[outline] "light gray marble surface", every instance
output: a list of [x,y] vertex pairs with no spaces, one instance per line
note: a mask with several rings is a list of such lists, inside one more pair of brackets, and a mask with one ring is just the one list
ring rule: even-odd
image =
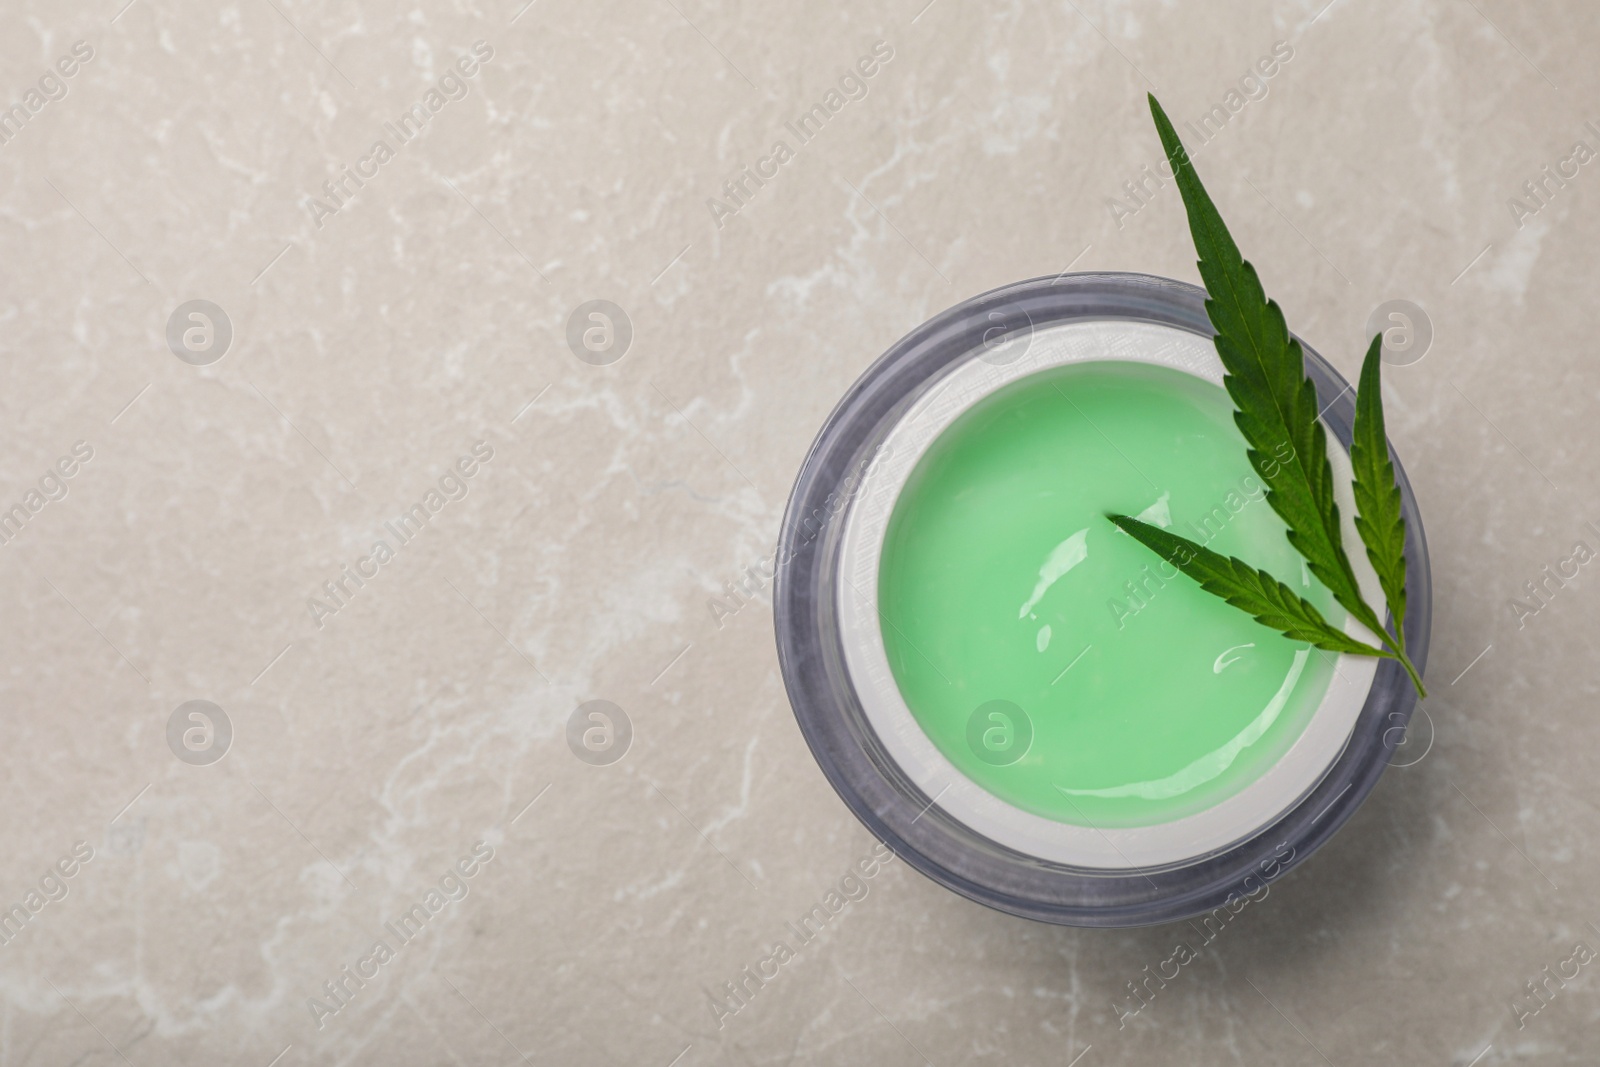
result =
[[[1600,1007],[1593,967],[1534,1001],[1526,984],[1597,944],[1594,636],[1600,608],[1588,569],[1521,620],[1509,603],[1600,523],[1593,306],[1600,172],[1574,144],[1600,149],[1600,14],[1591,3],[1483,0],[978,3],[461,0],[424,5],[292,0],[10,0],[0,5],[0,102],[19,102],[0,148],[0,349],[4,354],[0,505],[26,517],[0,549],[1,901],[42,905],[0,951],[0,1064],[1060,1064],[1593,1064]],[[1415,482],[1433,548],[1435,617],[1427,755],[1389,773],[1356,819],[1120,1027],[1126,984],[1169,955],[1183,926],[1112,932],[1050,928],[986,911],[894,863],[744,1008],[718,1021],[705,992],[737,977],[874,845],[810,760],[784,697],[766,593],[731,615],[709,605],[769,551],[803,450],[843,389],[894,339],[943,307],[999,284],[1074,267],[1197,277],[1171,186],[1138,204],[1121,189],[1158,156],[1143,97],[1153,87],[1180,121],[1221,106],[1277,41],[1288,56],[1196,156],[1215,196],[1296,329],[1353,378],[1370,313],[1392,297],[1424,308],[1434,339],[1422,360],[1386,371],[1390,432]],[[574,708],[600,698],[625,709],[634,737],[620,762],[586,765],[566,742]],[[573,310],[601,298],[625,310],[633,337],[620,361],[581,362],[566,342]],[[807,144],[786,130],[881,41],[874,71]],[[201,331],[169,347],[168,320],[192,299],[220,307],[233,333],[225,353]],[[307,1007],[381,938],[394,952],[336,1013]],[[378,567],[369,548],[434,490],[428,527]],[[790,152],[741,204],[722,187],[781,140]],[[444,880],[438,911],[406,945],[385,929]],[[232,737],[179,717],[191,699],[222,708]],[[386,127],[420,101],[428,123],[407,143]],[[336,602],[322,592],[348,566],[371,574]],[[458,482],[446,476],[478,441],[493,455]]]

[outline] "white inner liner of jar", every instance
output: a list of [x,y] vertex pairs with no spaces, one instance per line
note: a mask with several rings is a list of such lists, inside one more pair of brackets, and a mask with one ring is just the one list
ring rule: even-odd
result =
[[[1058,822],[1026,811],[997,798],[959,771],[923,732],[901,694],[888,663],[878,615],[879,558],[893,508],[913,469],[936,438],[972,405],[1004,385],[1047,368],[1106,359],[1169,366],[1221,386],[1224,370],[1210,340],[1167,325],[1125,320],[1100,320],[1055,325],[974,353],[935,383],[891,430],[853,496],[843,531],[837,597],[846,665],[871,726],[900,768],[945,813],[983,836],[1027,855],[1076,867],[1117,871],[1172,865],[1203,858],[1254,834],[1302,800],[1319,783],[1346,745],[1372,685],[1378,664],[1375,658],[1340,654],[1323,697],[1302,734],[1278,761],[1240,791],[1206,810],[1173,821],[1142,827],[1089,827]],[[1349,455],[1330,431],[1328,445],[1346,546],[1357,546]],[[1363,551],[1348,552],[1367,602],[1383,604],[1381,586]],[[1373,644],[1372,635],[1352,618],[1345,631]]]

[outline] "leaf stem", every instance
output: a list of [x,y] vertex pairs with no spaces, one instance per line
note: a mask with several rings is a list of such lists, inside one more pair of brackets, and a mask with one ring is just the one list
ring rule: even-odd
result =
[[1425,699],[1427,695],[1422,679],[1406,652],[1403,634],[1397,626],[1393,634],[1386,628],[1377,632],[1382,644],[1386,646],[1381,654],[1383,658],[1395,659],[1405,669],[1421,699]]
[[1403,649],[1397,649],[1397,659],[1407,672],[1418,693],[1419,699],[1425,699],[1427,695],[1421,676]]
[[1395,620],[1394,623],[1391,645],[1403,656],[1405,653],[1405,639],[1402,625],[1399,620]]

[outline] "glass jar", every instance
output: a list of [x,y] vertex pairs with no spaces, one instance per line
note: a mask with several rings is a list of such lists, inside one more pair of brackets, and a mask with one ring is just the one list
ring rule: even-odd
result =
[[[942,404],[944,422],[1021,372],[1033,336],[1052,327],[1083,323],[1150,323],[1209,341],[1213,334],[1201,288],[1138,273],[1086,273],[1017,282],[949,308],[899,340],[855,382],[827,420],[804,461],[788,504],[778,549],[773,598],[780,665],[799,726],[826,777],[867,829],[925,875],[966,897],[1012,914],[1060,924],[1116,927],[1173,921],[1264,897],[1268,884],[1300,863],[1350,817],[1375,784],[1403,735],[1417,698],[1403,669],[1392,660],[1376,660],[1369,687],[1336,722],[1319,709],[1307,730],[1320,730],[1322,756],[1300,770],[1291,793],[1261,807],[1257,817],[1203,820],[1122,848],[1113,835],[1090,828],[1077,845],[1056,847],[985,818],[982,788],[936,759],[922,759],[882,714],[883,672],[866,670],[859,586],[843,580],[850,559],[862,557],[861,528],[892,507],[896,480],[871,473],[906,435],[907,414]],[[1432,612],[1426,543],[1414,495],[1396,461],[1407,532],[1408,586],[1407,649],[1420,670],[1425,664]],[[1301,340],[1326,429],[1349,449],[1355,392],[1331,366]]]

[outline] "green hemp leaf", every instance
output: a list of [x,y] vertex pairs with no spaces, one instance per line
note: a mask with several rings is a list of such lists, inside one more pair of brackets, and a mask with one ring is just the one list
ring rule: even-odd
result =
[[1387,599],[1393,633],[1363,597],[1344,544],[1325,430],[1319,416],[1315,389],[1305,370],[1303,349],[1291,335],[1279,305],[1267,298],[1255,268],[1242,256],[1158,100],[1149,98],[1152,115],[1186,210],[1207,294],[1206,311],[1217,333],[1214,342],[1225,369],[1224,385],[1236,406],[1235,421],[1248,445],[1248,459],[1266,486],[1266,501],[1286,524],[1288,540],[1341,605],[1388,648],[1378,648],[1345,635],[1326,621],[1315,607],[1268,574],[1188,540],[1121,515],[1107,518],[1212,592],[1289,637],[1329,650],[1398,660],[1424,697],[1423,681],[1404,651],[1403,628],[1406,584],[1405,535],[1399,491],[1385,433],[1378,382],[1381,335],[1373,340],[1361,377],[1351,455],[1357,513],[1355,523]]

